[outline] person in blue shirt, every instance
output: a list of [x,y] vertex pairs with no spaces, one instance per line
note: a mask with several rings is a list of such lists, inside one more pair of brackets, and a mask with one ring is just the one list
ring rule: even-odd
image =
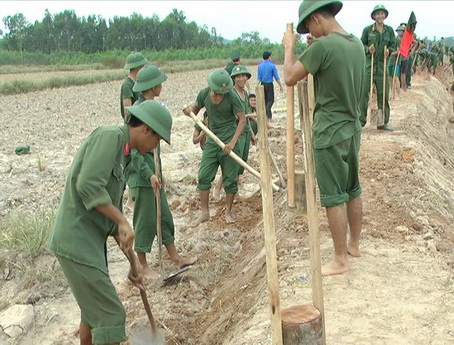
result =
[[272,115],[271,109],[274,103],[274,88],[273,81],[276,80],[280,87],[280,90],[282,93],[283,89],[277,69],[274,63],[269,59],[271,54],[268,50],[263,53],[263,61],[258,67],[258,78],[260,85],[263,85],[264,87],[266,110],[267,119],[271,121]]

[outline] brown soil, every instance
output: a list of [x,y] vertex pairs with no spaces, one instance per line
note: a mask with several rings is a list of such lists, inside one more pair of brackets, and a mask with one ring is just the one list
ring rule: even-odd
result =
[[[352,259],[352,271],[346,275],[323,278],[327,344],[390,344],[394,345],[423,344],[446,345],[454,343],[454,278],[453,182],[454,124],[448,121],[452,116],[452,99],[445,86],[433,77],[415,76],[412,89],[401,95],[401,100],[392,104],[391,122],[395,132],[381,132],[367,124],[362,135],[361,170],[364,208],[363,257]],[[179,111],[185,105],[194,101],[198,90],[204,87],[207,71],[171,74],[164,85],[161,100],[168,105],[174,117],[172,146],[163,145],[163,169],[176,226],[177,247],[185,254],[199,256],[198,264],[167,285],[147,281],[147,288],[154,315],[167,337],[167,344],[228,345],[271,344],[270,323],[259,182],[247,171],[240,187],[240,197],[234,207],[238,223],[227,226],[223,218],[224,201],[210,204],[212,220],[194,229],[187,227],[198,211],[199,204],[196,189],[196,178],[201,149],[192,145],[192,122]],[[0,216],[57,207],[71,159],[82,141],[93,129],[102,124],[122,124],[118,109],[120,81],[89,86],[75,87],[0,98],[2,135],[0,139],[0,171],[1,177]],[[5,258],[0,261],[3,274],[0,278],[0,310],[18,303],[33,303],[36,311],[35,326],[15,344],[78,344],[79,310],[63,278],[24,281],[26,274],[18,268],[21,255]],[[287,209],[285,193],[274,193],[281,305],[312,304],[307,221],[306,215]],[[127,310],[129,330],[145,323],[145,314],[137,290],[126,282],[128,263],[114,243],[109,244],[110,273]],[[278,92],[270,144],[281,168],[285,173],[285,95]],[[332,258],[332,244],[324,211],[319,209],[322,263]],[[52,255],[43,255],[33,262],[33,271],[59,272]],[[31,144],[31,155],[14,155],[14,146]],[[252,148],[250,163],[255,169],[259,167],[258,152]],[[165,256],[164,270],[167,274],[175,269]],[[0,330],[0,345],[13,343]],[[45,170],[38,171],[38,159],[45,163]],[[158,270],[155,247],[151,259]],[[251,66],[252,80],[256,80],[256,68]],[[302,142],[297,138],[298,153]]]

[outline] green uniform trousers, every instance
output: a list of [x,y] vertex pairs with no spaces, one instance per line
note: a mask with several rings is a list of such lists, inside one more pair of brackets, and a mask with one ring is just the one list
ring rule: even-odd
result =
[[[251,129],[249,125],[250,124],[247,124],[240,138],[239,137],[238,143],[240,150],[240,158],[242,158],[244,162],[248,161],[249,152],[251,139]],[[244,168],[240,165],[238,164],[239,168],[238,172],[238,176],[244,173]]]
[[[366,72],[366,76],[364,80],[362,101],[360,121],[362,126],[366,125],[367,119],[367,112],[369,100],[370,84],[371,74]],[[375,75],[374,73],[374,84],[376,85],[377,93],[377,103],[378,109],[383,109],[383,74]],[[389,79],[387,76],[386,80],[385,93],[385,112],[384,125],[388,124],[390,116],[389,95]]]
[[106,344],[119,343],[126,340],[125,328],[126,312],[119,298],[109,275],[94,267],[78,263],[69,259],[57,255],[57,258],[81,311],[81,322],[89,326],[92,330],[92,340],[93,344]]
[[[236,194],[238,191],[237,177],[238,179],[238,163],[235,161],[228,155],[210,138],[208,138],[203,153],[198,174],[198,183],[197,188],[202,191],[208,190],[211,188],[211,184],[215,178],[218,167],[221,166],[222,178],[224,189],[227,194]],[[240,156],[239,140],[233,150],[236,154]]]
[[[131,197],[135,202],[133,220],[133,225],[135,233],[134,250],[139,253],[150,253],[152,245],[157,232],[156,226],[157,214],[156,199],[152,188],[142,187],[130,188]],[[173,219],[168,203],[165,191],[162,187],[160,190],[161,202],[161,217],[162,243],[166,245],[174,242],[174,231],[175,231]]]

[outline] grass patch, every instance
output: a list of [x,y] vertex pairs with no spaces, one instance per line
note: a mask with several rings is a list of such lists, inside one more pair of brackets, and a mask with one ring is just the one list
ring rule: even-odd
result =
[[[123,70],[124,63],[123,59],[113,58],[105,61],[104,64],[93,65],[80,65],[61,67],[61,69],[52,70],[55,66],[44,66],[26,67],[22,68],[20,73],[36,73],[41,72],[64,71],[93,70],[103,67],[118,68],[118,71],[108,71],[90,74],[69,75],[52,77],[48,79],[38,81],[34,81],[29,78],[25,79],[21,79],[18,71],[18,79],[11,80],[0,84],[0,94],[7,95],[28,93],[47,89],[62,88],[72,86],[84,85],[100,83],[110,81],[115,81],[124,79],[127,75],[127,71]],[[150,64],[156,65],[166,73],[173,73],[220,68],[224,68],[229,59],[209,59],[195,61],[187,60],[175,61],[159,60],[151,61]],[[246,65],[257,65],[263,60],[259,59],[242,59],[242,63]],[[2,71],[6,71],[5,67],[0,67],[0,75]],[[12,67],[8,71],[13,71],[17,67]],[[82,66],[86,69],[78,69]]]
[[46,251],[49,236],[53,226],[55,218],[55,211],[47,210],[39,210],[38,212],[16,213],[11,213],[0,221],[0,241],[1,247],[9,249],[13,251],[27,254],[39,254]]
[[110,67],[101,63],[93,63],[91,64],[69,65],[36,65],[28,66],[6,65],[0,66],[0,75],[5,74],[12,74],[35,73],[47,72],[70,71],[77,71],[98,70],[109,69]]
[[9,95],[26,93],[48,89],[60,88],[72,86],[85,85],[99,83],[124,79],[127,76],[126,71],[119,71],[117,72],[108,72],[100,74],[71,75],[59,77],[52,77],[46,80],[40,81],[34,81],[27,79],[17,79],[0,84],[0,94]]

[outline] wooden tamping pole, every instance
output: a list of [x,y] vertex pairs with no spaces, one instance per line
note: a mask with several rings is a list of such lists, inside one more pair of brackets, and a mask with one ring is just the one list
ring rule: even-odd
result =
[[[287,98],[286,102],[287,108],[287,203],[289,208],[295,208],[295,167],[294,144],[294,86],[287,86]],[[293,23],[287,23],[287,32],[293,32]]]
[[263,86],[257,86],[256,90],[257,100],[258,127],[261,182],[261,187],[264,229],[265,247],[268,285],[271,317],[272,345],[283,345],[279,289],[277,261],[276,241],[273,200],[272,179],[269,152],[268,132],[264,96],[264,90]]

